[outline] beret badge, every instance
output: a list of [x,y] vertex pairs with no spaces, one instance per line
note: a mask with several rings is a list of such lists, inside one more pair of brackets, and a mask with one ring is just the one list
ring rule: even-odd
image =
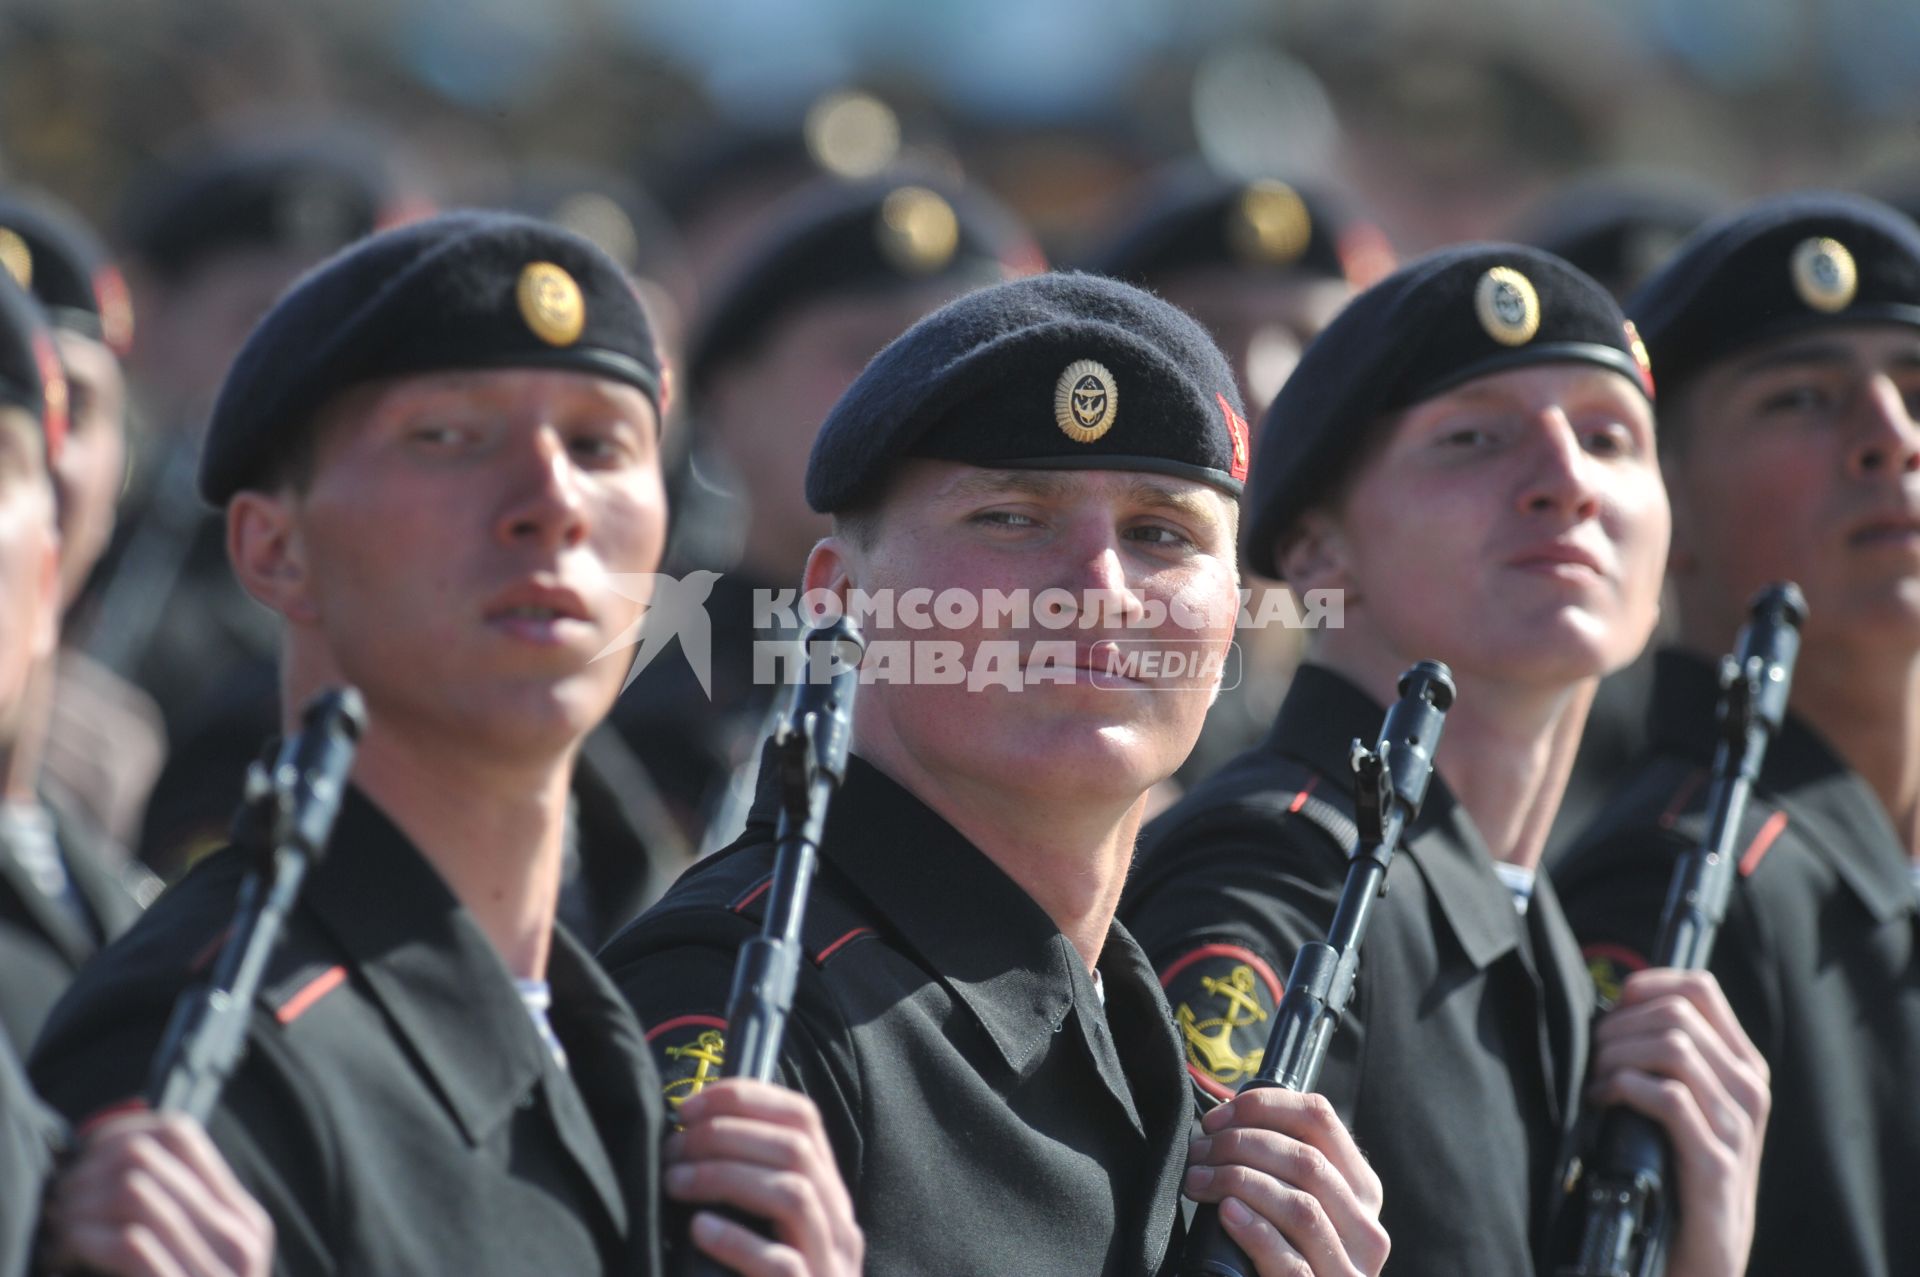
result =
[[1814,310],[1829,314],[1841,311],[1852,301],[1857,291],[1858,273],[1855,261],[1849,250],[1837,240],[1825,236],[1806,239],[1796,246],[1791,256],[1790,267],[1793,285],[1799,298]]
[[1643,390],[1651,399],[1655,392],[1650,358],[1645,344],[1632,320],[1625,320],[1623,328],[1628,347],[1635,363]]
[[1249,184],[1231,208],[1228,229],[1229,242],[1244,261],[1256,264],[1286,265],[1304,254],[1311,240],[1312,224],[1308,208],[1300,195],[1285,183],[1263,178]]
[[25,240],[11,229],[0,227],[0,265],[23,290],[30,290],[33,276],[33,263],[32,254]]
[[1101,438],[1112,428],[1117,415],[1117,385],[1111,372],[1104,365],[1092,360],[1079,360],[1069,365],[1061,374],[1056,384],[1054,405],[1057,425],[1069,438],[1082,443],[1091,443]]
[[531,331],[544,342],[557,347],[568,347],[580,337],[585,325],[585,310],[583,296],[578,283],[562,268],[550,262],[536,261],[527,264],[521,271],[516,290],[516,299],[521,316]]
[[891,192],[881,204],[876,231],[879,246],[885,258],[904,274],[911,276],[930,275],[946,268],[958,251],[960,236],[959,220],[952,206],[938,194],[924,187],[906,186]]
[[1541,311],[1538,295],[1531,281],[1522,273],[1509,267],[1495,266],[1485,272],[1475,289],[1475,308],[1482,327],[1493,340],[1505,346],[1517,347],[1525,344],[1534,337],[1540,327]]

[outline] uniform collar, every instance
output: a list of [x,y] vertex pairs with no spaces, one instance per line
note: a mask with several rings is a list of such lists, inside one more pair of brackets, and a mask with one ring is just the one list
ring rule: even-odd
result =
[[[1525,970],[1532,996],[1541,1078],[1556,1121],[1575,1110],[1587,1051],[1586,1021],[1592,1010],[1592,990],[1549,880],[1539,874],[1527,915],[1515,911],[1510,893],[1492,869],[1493,857],[1471,818],[1436,769],[1418,819],[1389,872],[1388,891],[1410,870],[1417,871],[1462,953],[1476,970],[1484,971],[1510,955]],[[1322,667],[1305,665],[1297,673],[1266,747],[1306,762],[1328,779],[1351,777],[1349,754],[1351,739],[1376,742],[1386,710],[1352,682]]]
[[[1806,835],[1805,842],[1827,858],[1879,923],[1916,911],[1909,858],[1877,795],[1814,728],[1790,712],[1767,752],[1759,786]],[[1718,745],[1716,713],[1720,691],[1715,665],[1692,651],[1669,649],[1657,653],[1649,724],[1654,748],[1710,768]]]
[[[946,821],[888,776],[857,756],[850,758],[846,778],[830,809],[822,847],[823,857],[850,893],[863,898],[886,920],[891,936],[914,952],[981,1024],[1015,1074],[1023,1077],[1041,1058],[1079,1000],[1095,1015],[1101,1014],[1084,963],[1048,914],[1014,881]],[[779,805],[771,767],[763,764],[760,789],[750,823],[753,833],[771,842]]]
[[408,1045],[470,1143],[477,1144],[505,1120],[551,1064],[551,1056],[534,1029],[503,961],[476,922],[410,840],[356,788],[345,799],[325,856],[304,888],[303,902],[352,960],[352,967]]
[[[25,913],[30,916],[44,938],[70,967],[77,969],[90,959],[100,946],[75,912],[71,902],[48,893],[38,878],[17,853],[15,838],[39,836],[0,821],[0,889],[10,888]],[[63,859],[68,879],[72,880],[71,864]]]
[[[659,1173],[658,1146],[663,1133],[657,1108],[649,1107],[661,1089],[652,1058],[630,1006],[591,954],[563,928],[556,926],[546,974],[552,993],[550,1021],[568,1056],[571,1085],[559,1082],[546,1088],[546,1099],[561,1139],[595,1191],[617,1233],[628,1236],[638,1255],[649,1256],[653,1230],[638,1223],[655,1215]],[[654,1271],[658,1257],[651,1257],[640,1271]],[[542,1061],[552,1078],[556,1065]]]
[[[1416,865],[1462,949],[1476,969],[1483,969],[1521,944],[1523,921],[1514,908],[1510,894],[1491,869],[1492,856],[1470,817],[1435,770],[1419,817],[1394,862],[1407,858]],[[1308,664],[1299,667],[1264,748],[1307,764],[1330,781],[1345,783],[1351,776],[1350,743],[1357,738],[1370,746],[1377,741],[1386,709],[1355,683],[1324,667]],[[1352,797],[1344,794],[1342,805],[1351,810]],[[1390,869],[1389,891],[1395,875]]]

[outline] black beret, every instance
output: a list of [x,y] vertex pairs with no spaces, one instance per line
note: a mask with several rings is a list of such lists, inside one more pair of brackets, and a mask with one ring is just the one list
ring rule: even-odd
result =
[[1658,378],[1670,392],[1713,362],[1739,350],[1798,330],[1829,325],[1889,322],[1920,326],[1920,228],[1896,210],[1858,195],[1817,192],[1764,199],[1702,229],[1683,246],[1671,262],[1630,297],[1626,307],[1645,340]]
[[1532,210],[1513,238],[1554,254],[1596,279],[1621,299],[1668,261],[1689,235],[1722,210],[1726,201],[1707,187],[1677,178],[1638,178],[1614,175],[1573,182]]
[[446,370],[521,367],[574,369],[634,385],[661,409],[664,381],[655,342],[633,287],[617,263],[586,239],[535,219],[502,213],[464,212],[443,215],[369,237],[322,264],[296,283],[255,327],[221,388],[208,431],[198,484],[205,500],[221,506],[285,450],[325,401],[347,387],[381,378]]
[[1315,499],[1336,486],[1366,446],[1372,422],[1478,377],[1528,364],[1587,362],[1621,373],[1652,398],[1644,352],[1610,295],[1596,282],[1555,257],[1533,248],[1507,244],[1471,244],[1447,248],[1417,259],[1354,299],[1311,344],[1266,414],[1246,501],[1242,538],[1243,563],[1253,571],[1279,578],[1274,542]]
[[383,153],[368,140],[341,130],[314,134],[196,140],[146,173],[135,183],[121,218],[121,238],[131,253],[157,274],[179,276],[212,255],[245,247],[287,248],[320,258],[381,227],[402,221],[411,212]]
[[1272,179],[1238,180],[1205,170],[1183,169],[1158,181],[1145,197],[1143,211],[1117,231],[1083,263],[1088,270],[1144,285],[1180,271],[1215,266],[1342,280],[1363,288],[1391,271],[1395,263],[1393,251],[1380,227],[1359,216],[1350,202],[1325,184]]
[[1184,312],[1131,285],[1088,274],[1054,272],[967,293],[919,322],[878,354],[827,416],[811,452],[805,491],[812,508],[825,514],[857,507],[871,498],[894,463],[904,457],[938,458],[996,468],[1107,469],[1162,473],[1207,483],[1237,498],[1246,473],[1249,435],[1231,369],[1204,330]]
[[720,286],[696,326],[687,361],[689,383],[696,391],[727,361],[751,352],[784,317],[805,304],[831,296],[897,291],[937,282],[962,287],[992,283],[1044,268],[1036,244],[1012,216],[986,197],[918,177],[848,184],[832,179],[808,187],[782,203],[758,237],[744,250],[742,266]]
[[67,395],[64,375],[42,309],[5,271],[0,271],[0,405],[25,408],[42,427],[50,460],[58,454],[67,428]]
[[76,212],[42,194],[0,193],[0,265],[37,298],[52,325],[81,333],[124,355],[132,337],[133,314],[126,284],[101,243]]

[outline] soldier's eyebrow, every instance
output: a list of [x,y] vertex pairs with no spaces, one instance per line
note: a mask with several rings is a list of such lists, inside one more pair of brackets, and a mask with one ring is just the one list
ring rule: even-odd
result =
[[1026,496],[1043,500],[1059,499],[1077,486],[1074,480],[1060,474],[1043,471],[1008,470],[981,470],[966,473],[957,478],[941,495],[947,498],[961,500],[994,499],[1012,496]]
[[1736,371],[1743,375],[1757,372],[1796,367],[1843,367],[1854,362],[1853,352],[1847,345],[1833,342],[1808,341],[1787,344],[1753,354],[1736,365]]
[[1136,504],[1151,509],[1167,510],[1192,519],[1213,523],[1218,522],[1218,503],[1210,499],[1210,492],[1195,488],[1175,488],[1146,479],[1137,479],[1128,488],[1128,498]]

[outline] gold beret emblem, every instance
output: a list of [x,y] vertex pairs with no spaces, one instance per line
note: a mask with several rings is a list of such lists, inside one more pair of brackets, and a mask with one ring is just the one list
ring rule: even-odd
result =
[[31,289],[33,275],[33,259],[30,249],[22,237],[10,229],[0,227],[0,264],[22,289]]
[[1791,277],[1796,293],[1807,306],[1824,313],[1833,313],[1843,310],[1853,300],[1857,290],[1858,278],[1856,263],[1849,250],[1837,240],[1829,237],[1814,237],[1803,241],[1794,249],[1790,262]]
[[954,258],[959,242],[958,216],[948,202],[938,194],[923,187],[909,186],[894,190],[883,200],[875,230],[880,250],[889,262],[906,275],[929,275],[944,269]]
[[1298,193],[1284,183],[1262,178],[1249,184],[1232,207],[1227,228],[1229,243],[1242,260],[1257,264],[1284,265],[1297,259],[1305,252],[1311,237],[1312,223],[1307,207]]
[[1525,344],[1537,334],[1541,317],[1540,302],[1535,288],[1524,274],[1509,267],[1497,266],[1489,269],[1481,278],[1475,291],[1475,307],[1481,326],[1491,338],[1502,345],[1517,347]]
[[569,346],[578,339],[585,326],[584,300],[579,285],[563,268],[548,262],[530,262],[521,271],[516,291],[518,308],[529,329],[542,340],[557,347]]
[[1077,442],[1090,443],[1099,439],[1111,429],[1117,416],[1117,386],[1112,374],[1104,365],[1092,360],[1080,360],[1069,365],[1057,381],[1055,395],[1055,418],[1061,430]]

